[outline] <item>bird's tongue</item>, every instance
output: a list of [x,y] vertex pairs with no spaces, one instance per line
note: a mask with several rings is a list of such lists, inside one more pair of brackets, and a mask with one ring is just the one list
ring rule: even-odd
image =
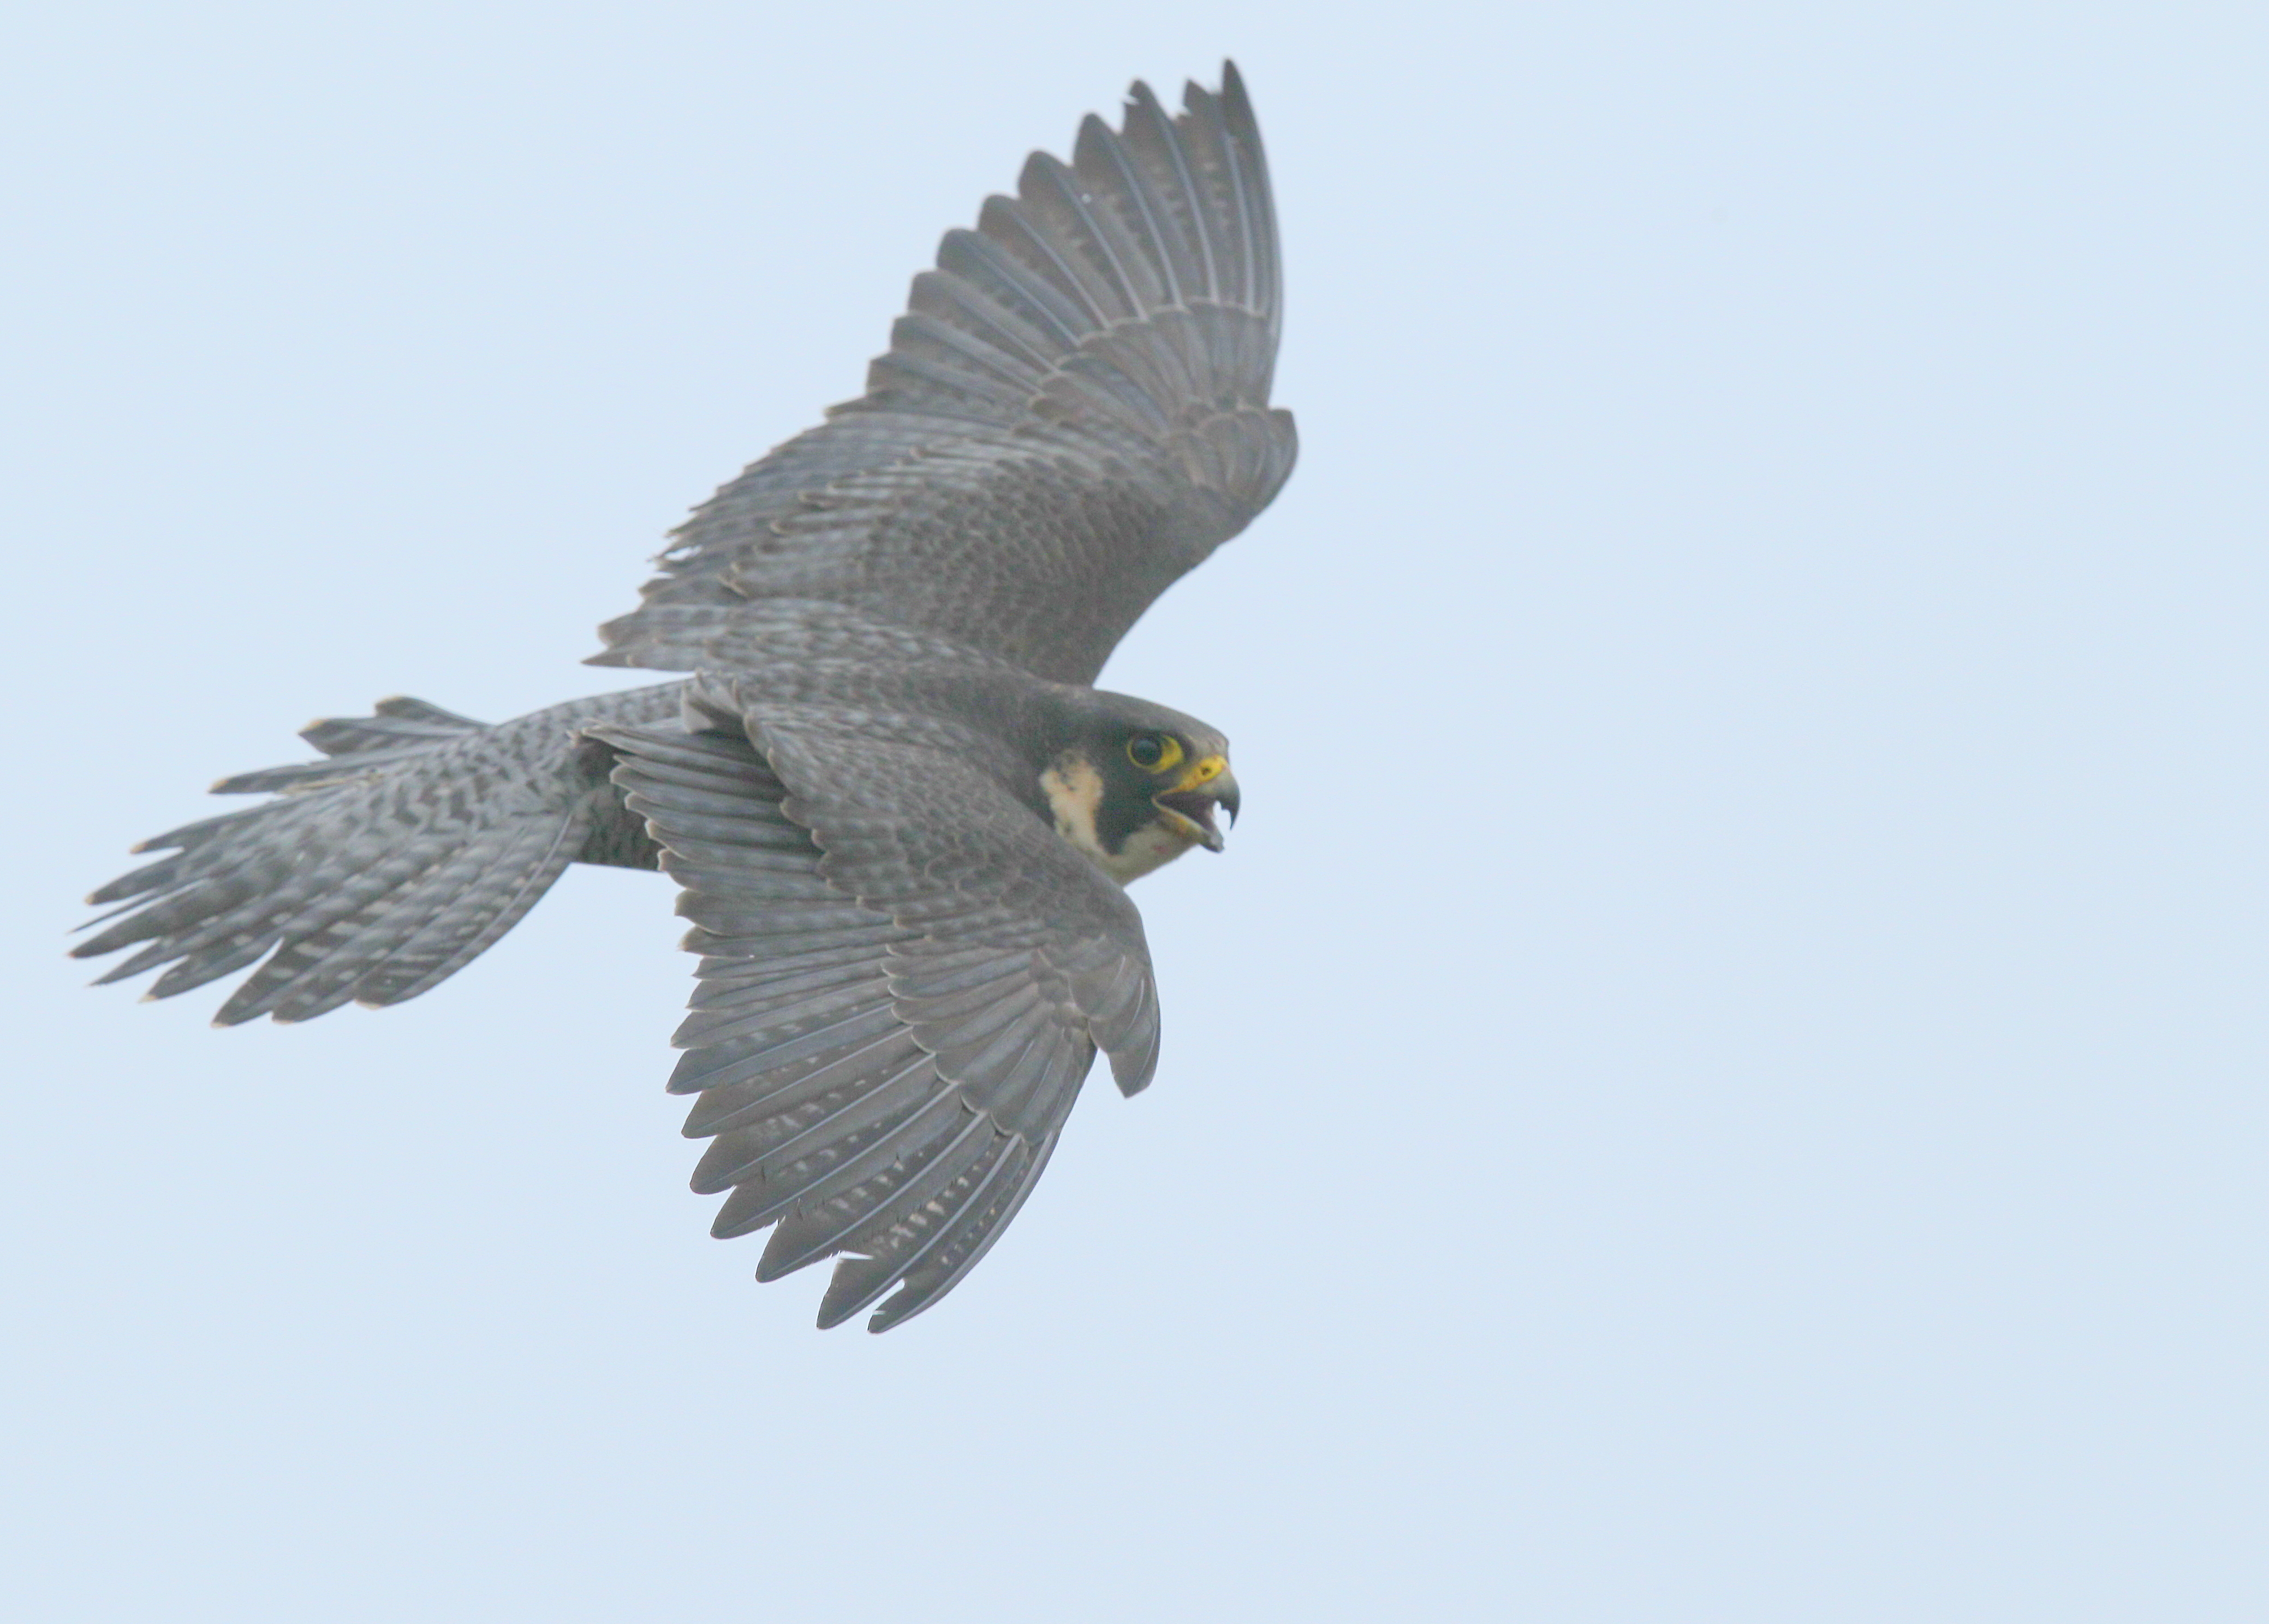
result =
[[1209,850],[1220,852],[1224,843],[1215,821],[1216,800],[1203,792],[1189,791],[1162,794],[1157,797],[1157,804],[1186,818],[1201,830],[1201,843]]

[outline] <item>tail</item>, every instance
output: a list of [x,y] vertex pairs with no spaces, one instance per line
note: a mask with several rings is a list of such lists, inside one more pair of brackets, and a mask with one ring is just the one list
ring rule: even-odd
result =
[[370,718],[320,720],[300,734],[328,759],[223,779],[215,794],[280,792],[261,806],[186,825],[134,848],[173,853],[94,891],[91,905],[122,904],[92,923],[107,926],[71,951],[85,958],[145,944],[99,979],[107,984],[165,965],[148,996],[169,997],[239,971],[274,952],[220,1008],[215,1024],[232,1025],[266,1014],[281,1022],[307,1020],[351,1000],[375,1007],[410,1000],[456,972],[518,921],[573,860],[655,867],[655,849],[608,779],[612,753],[580,739],[582,726],[664,723],[677,715],[679,683],[579,700],[491,727],[409,698],[381,700]]

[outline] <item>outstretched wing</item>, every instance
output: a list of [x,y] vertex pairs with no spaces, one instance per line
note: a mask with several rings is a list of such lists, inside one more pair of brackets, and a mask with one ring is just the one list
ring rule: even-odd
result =
[[990,197],[975,228],[946,234],[934,270],[921,272],[862,398],[832,409],[826,423],[780,447],[722,489],[680,528],[639,609],[602,628],[609,648],[591,663],[678,669],[728,665],[738,612],[752,600],[792,597],[846,603],[880,619],[939,631],[1059,681],[1090,683],[1118,640],[1157,594],[1261,511],[1290,472],[1297,449],[1291,415],[1267,406],[1282,310],[1276,233],[1260,134],[1236,68],[1227,63],[1218,95],[1190,85],[1182,114],[1170,118],[1144,84],[1134,85],[1121,130],[1087,117],[1069,166],[1038,152],[1026,164],[1016,198]]
[[614,778],[659,845],[702,960],[671,1089],[697,1094],[684,1133],[711,1140],[692,1180],[697,1192],[729,1193],[712,1229],[721,1238],[777,1224],[757,1271],[764,1281],[842,1253],[819,1312],[823,1328],[840,1323],[898,1288],[868,1324],[881,1332],[930,1305],[973,1266],[1037,1183],[1098,1046],[1128,1092],[1147,1082],[1158,1047],[1156,998],[1138,917],[1127,899],[999,786],[935,748],[846,730],[823,712],[741,719],[737,699],[701,683],[688,701],[701,731],[599,727],[592,733],[620,753]]

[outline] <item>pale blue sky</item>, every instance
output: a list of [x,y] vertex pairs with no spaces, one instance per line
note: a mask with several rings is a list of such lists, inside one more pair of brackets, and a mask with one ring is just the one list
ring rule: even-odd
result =
[[[12,566],[5,1017],[14,1038],[1,1165],[0,1613],[39,1620],[2214,1620],[2268,1617],[2265,697],[2269,24],[2257,7],[1150,4],[1141,8],[356,4],[51,6],[0,25],[1,474]],[[298,757],[295,727],[400,690],[490,719],[625,681],[578,665],[684,509],[860,380],[935,238],[1136,77],[1213,79],[1226,52],[1246,70],[1275,162],[1290,304],[1279,395],[1300,415],[1304,463],[1274,510],[1150,613],[1105,677],[1227,730],[1248,804],[1229,848],[1140,884],[1167,1015],[1157,1084],[1131,1104],[1098,1082],[1014,1229],[950,1302],[890,1337],[812,1331],[819,1278],[756,1287],[757,1242],[712,1243],[663,1078],[688,973],[663,881],[579,871],[486,958],[414,1005],[215,1034],[211,993],[144,1008],[60,957],[78,895],[123,868],[129,842],[205,812],[211,778]]]

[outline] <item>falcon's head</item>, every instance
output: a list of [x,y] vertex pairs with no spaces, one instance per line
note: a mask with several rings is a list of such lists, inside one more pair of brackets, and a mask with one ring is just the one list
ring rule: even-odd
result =
[[1082,718],[1074,740],[1057,751],[1042,774],[1041,786],[1061,836],[1122,885],[1151,871],[1196,845],[1218,853],[1224,844],[1215,811],[1226,810],[1233,825],[1240,803],[1239,789],[1228,764],[1226,738],[1193,718],[1124,696],[1097,694],[1094,709]]

